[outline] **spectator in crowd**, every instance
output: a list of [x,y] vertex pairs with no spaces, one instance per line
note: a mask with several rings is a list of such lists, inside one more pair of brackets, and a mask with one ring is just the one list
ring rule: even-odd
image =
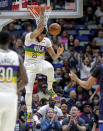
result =
[[62,95],[63,97],[63,90],[61,86],[57,80],[53,80],[53,82],[52,86],[54,91],[58,94],[58,93]]
[[39,95],[37,94],[33,94],[32,103],[32,109],[34,113],[40,108],[39,97]]
[[58,47],[59,43],[58,41],[58,37],[54,36],[52,38],[52,42],[54,50],[56,51]]
[[76,104],[76,99],[77,101],[76,95],[76,91],[74,89],[70,89],[72,90],[69,92],[69,97],[70,97],[68,101],[67,102],[68,108],[68,112],[70,112],[70,111],[73,105],[74,107]]
[[89,44],[88,43],[85,47],[85,52],[84,56],[88,57],[91,61],[92,59],[92,46]]
[[15,48],[17,52],[21,57],[22,55],[23,61],[24,59],[24,51],[25,53],[24,48],[23,42],[19,37],[16,41],[16,43]]
[[44,99],[43,97],[40,101],[40,105],[43,106],[48,104],[49,102],[48,103],[49,100],[44,97]]
[[76,83],[77,82],[72,81],[68,81],[65,83],[64,90],[64,96],[67,97],[68,97],[68,95],[73,88],[75,91]]
[[54,69],[59,68],[61,68],[63,66],[63,62],[62,57],[59,58],[53,61],[53,63]]
[[43,76],[38,76],[35,82],[34,83],[33,90],[33,94],[35,94],[40,91],[44,82],[43,78],[41,77]]
[[[69,59],[71,58],[74,59],[72,58],[76,59],[77,57],[77,52],[75,52],[74,41],[72,44],[72,42],[68,44],[68,50],[64,51],[62,55],[64,57],[62,58]],[[71,40],[72,40],[72,39],[71,38]]]
[[74,39],[75,41],[74,36],[75,35],[70,35],[69,38],[69,43],[68,41],[69,45],[74,45]]
[[26,32],[23,33],[22,37],[25,37],[27,33],[33,32],[32,31],[32,25],[28,24],[27,27]]
[[99,131],[98,119],[99,113],[99,108],[95,108],[93,112],[94,112],[94,116],[92,128],[92,131],[96,131],[94,130]]
[[23,94],[23,90],[19,92],[18,93],[18,109],[20,112],[21,108],[21,103],[24,102],[25,102],[24,96],[21,94]]
[[86,103],[84,104],[83,105],[83,112],[80,116],[85,122],[86,126],[88,131],[92,129],[91,128],[89,125],[92,121],[94,118],[92,111],[92,109],[90,103]]
[[67,130],[72,131],[86,131],[86,128],[85,123],[83,119],[77,116],[78,112],[78,108],[75,106],[73,106],[70,111],[70,116],[69,116],[63,120],[62,125],[62,130],[65,131],[69,131]]
[[64,49],[67,50],[68,50],[68,36],[66,31],[64,30],[61,35],[61,39],[60,37],[59,42],[60,43],[64,45]]
[[57,67],[54,75],[55,79],[59,82],[62,78],[62,72],[61,68],[58,67],[58,69]]
[[76,93],[77,91],[77,97],[79,101],[81,101],[82,104],[86,102],[87,100],[88,102],[88,92],[84,89],[80,87],[82,86],[77,86]]
[[70,83],[69,71],[68,70],[64,72],[63,71],[62,80],[61,79],[60,84],[64,90],[64,88],[68,83]]
[[38,95],[40,100],[43,98],[47,98],[45,99],[49,100],[49,96],[50,97],[47,92],[47,84],[43,84],[40,91],[39,91]]
[[10,23],[8,27],[8,31],[10,34],[12,41],[12,42],[14,45],[16,41],[18,37],[19,39],[20,37],[20,36],[18,32],[16,31],[15,30],[14,24],[12,23]]
[[21,122],[25,124],[26,120],[26,114],[27,108],[26,110],[26,105],[23,101],[21,104],[21,111],[19,113],[19,118],[21,121]]
[[86,24],[96,24],[97,22],[96,16],[93,14],[93,8],[89,6],[88,8],[87,6],[87,10],[86,15],[85,15],[83,20],[84,20]]
[[103,24],[103,1],[101,0],[100,0],[100,4],[97,8],[95,12],[96,17],[99,19],[99,23]]
[[51,130],[57,131],[61,131],[61,128],[60,121],[58,121],[58,119],[57,115],[52,108],[49,108],[46,112],[46,117],[45,118],[41,120],[41,131],[53,131]]
[[68,105],[66,103],[62,103],[64,104],[61,104],[61,108],[64,118],[67,118],[69,114],[67,113],[68,111]]
[[74,43],[70,43],[69,46],[69,51],[68,58],[69,64],[72,68],[72,66],[76,66],[78,62],[77,59],[77,52],[75,52],[75,50]]
[[74,40],[75,52],[79,53],[84,49],[82,48],[84,47],[80,46],[80,42],[79,39],[76,39]]
[[35,114],[33,118],[37,126],[40,125],[40,120],[38,119],[42,118],[40,117],[45,118],[47,109],[52,108],[53,108],[55,113],[57,113],[58,120],[62,120],[64,117],[63,118],[63,114],[61,110],[61,109],[56,106],[56,102],[52,100],[51,96],[49,99],[49,104],[46,105],[41,107]]
[[103,52],[103,31],[101,30],[99,31],[98,32],[98,37],[95,37],[94,39],[96,43],[96,46],[99,47],[100,47],[100,51]]
[[89,99],[90,103],[91,103],[92,107],[93,110],[97,108],[99,105],[99,95],[97,93],[97,89],[91,96]]
[[86,79],[90,76],[91,72],[90,72],[92,69],[93,68],[96,66],[97,61],[96,57],[92,63],[89,57],[84,57],[84,60],[82,60],[82,57],[79,57],[79,61],[80,73],[80,78],[85,80]]

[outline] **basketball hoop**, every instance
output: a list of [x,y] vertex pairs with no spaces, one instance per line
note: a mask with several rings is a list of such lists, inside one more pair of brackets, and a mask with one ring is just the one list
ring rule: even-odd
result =
[[[38,25],[40,22],[40,6],[36,5],[37,6],[33,5],[30,5],[32,6],[28,6],[27,8],[30,12],[30,16],[33,16],[35,18],[37,26],[38,26]],[[44,15],[44,25],[46,28],[47,30],[47,24],[49,16],[52,10],[52,6],[46,6],[46,9]]]
[[[27,8],[30,12],[30,16],[34,16],[33,17],[41,15],[40,14],[40,6],[36,5],[30,5],[32,6],[28,6]],[[52,10],[52,6],[46,6],[46,10],[45,13],[48,12],[50,12]]]

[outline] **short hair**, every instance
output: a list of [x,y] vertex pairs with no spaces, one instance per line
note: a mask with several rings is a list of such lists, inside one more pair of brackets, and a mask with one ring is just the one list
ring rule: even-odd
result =
[[1,31],[0,34],[0,45],[5,45],[9,43],[10,41],[10,36],[8,32],[6,31]]
[[52,108],[50,108],[46,110],[46,115],[50,109],[51,110],[54,112],[54,109]]

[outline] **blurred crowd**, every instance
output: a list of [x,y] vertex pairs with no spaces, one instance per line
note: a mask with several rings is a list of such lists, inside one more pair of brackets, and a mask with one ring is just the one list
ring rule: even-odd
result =
[[[52,63],[53,67],[54,65],[55,72],[53,84],[53,88],[60,98],[60,102],[53,102],[47,93],[47,77],[41,74],[37,74],[35,81],[34,79],[33,94],[33,100],[32,107],[35,120],[36,118],[38,118],[30,128],[26,123],[26,114],[25,93],[25,89],[21,92],[19,92],[18,105],[18,110],[17,121],[15,131],[53,131],[51,130],[58,131],[63,130],[63,131],[67,130],[72,131],[98,131],[98,119],[99,107],[98,109],[99,100],[100,86],[98,85],[98,81],[94,84],[90,90],[86,90],[82,88],[69,78],[69,72],[71,71],[75,72],[82,80],[87,80],[96,66],[101,63],[103,63],[103,0],[84,0],[84,14],[82,18],[74,19],[54,19],[48,21],[48,27],[51,23],[56,22],[60,24],[62,29],[60,35],[56,36],[51,36],[48,32],[47,36],[51,39],[55,52],[59,46],[63,45],[65,50],[59,59],[53,61],[47,53],[45,59]],[[9,24],[2,30],[8,30],[11,36],[12,40],[10,45],[10,49],[14,50],[24,58],[25,49],[24,44],[26,34],[32,31],[36,28],[35,20],[25,20],[19,19],[21,20],[15,20],[15,22]],[[60,1],[59,5],[61,9],[61,6],[64,1]],[[54,1],[57,2],[57,0]]]

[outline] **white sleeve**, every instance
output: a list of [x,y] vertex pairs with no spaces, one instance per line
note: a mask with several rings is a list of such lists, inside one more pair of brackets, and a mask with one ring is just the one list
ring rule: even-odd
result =
[[60,117],[64,115],[63,114],[61,110],[62,109],[58,109],[58,113]]
[[27,33],[25,37],[25,45],[30,45],[30,40],[31,42],[30,36],[32,32],[28,33]]
[[46,106],[43,106],[37,111],[38,115],[39,116],[43,118],[44,118],[46,113],[46,109],[48,108],[48,105],[44,105]]
[[50,39],[46,38],[45,37],[46,47],[52,47],[52,43],[51,43]]

